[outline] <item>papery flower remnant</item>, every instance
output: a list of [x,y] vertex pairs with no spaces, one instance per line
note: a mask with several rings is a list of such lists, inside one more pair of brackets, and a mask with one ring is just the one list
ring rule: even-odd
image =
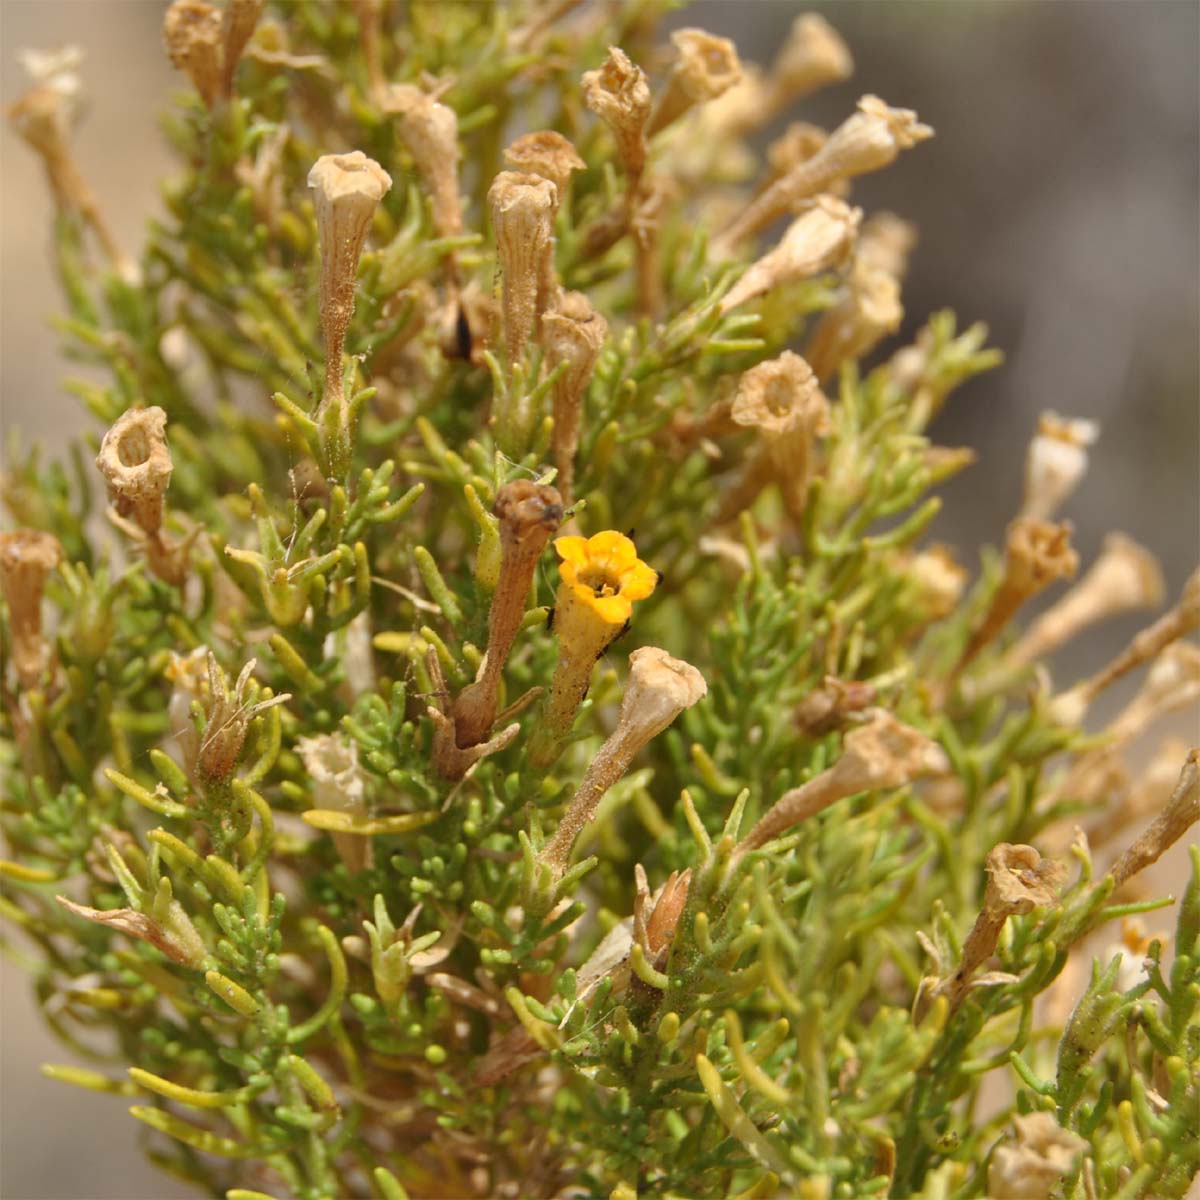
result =
[[1049,1200],[1058,1181],[1074,1168],[1081,1154],[1087,1150],[1088,1142],[1060,1126],[1052,1112],[1038,1111],[1013,1117],[1014,1136],[1005,1140],[993,1153],[988,1172],[988,1200]]
[[652,136],[667,127],[696,105],[715,99],[737,84],[741,78],[741,67],[736,48],[730,40],[710,34],[700,29],[689,28],[675,31],[671,38],[677,56],[669,79],[646,129],[647,136]]
[[396,115],[401,138],[413,159],[430,195],[432,221],[440,237],[452,237],[461,234],[463,229],[462,204],[459,192],[458,165],[460,153],[456,112],[433,95],[412,84],[392,84],[385,91],[382,102],[385,111]]
[[63,559],[62,546],[53,535],[41,531],[20,529],[0,533],[0,590],[7,606],[14,667],[21,687],[29,690],[37,686],[52,659],[53,649],[43,632],[42,603],[46,581]]
[[1087,448],[1095,442],[1099,434],[1099,426],[1090,420],[1064,418],[1053,412],[1047,412],[1041,415],[1036,436],[1032,440],[1026,457],[1024,501],[1021,516],[1047,520],[1053,517],[1082,480],[1087,468],[1088,456]]

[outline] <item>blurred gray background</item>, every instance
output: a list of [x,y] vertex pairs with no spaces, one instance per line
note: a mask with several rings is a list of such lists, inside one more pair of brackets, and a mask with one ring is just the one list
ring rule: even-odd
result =
[[[1103,428],[1088,477],[1068,507],[1086,563],[1110,528],[1122,529],[1161,554],[1173,595],[1197,559],[1200,542],[1200,357],[1197,332],[1200,291],[1200,6],[1193,0],[1038,0],[936,0],[803,4],[788,0],[702,0],[674,20],[734,37],[747,60],[767,61],[796,13],[817,8],[844,33],[858,62],[855,80],[813,98],[788,116],[834,126],[864,90],[918,111],[938,136],[855,187],[855,201],[869,210],[885,206],[918,222],[922,236],[905,290],[906,335],[939,307],[955,308],[962,324],[984,319],[1009,360],[1003,369],[966,387],[934,428],[939,442],[975,446],[982,462],[949,488],[936,535],[959,546],[968,566],[980,541],[997,541],[1019,501],[1023,450],[1043,408],[1098,419]],[[160,47],[160,0],[0,0],[0,99],[9,103],[26,86],[15,52],[70,41],[85,47],[89,114],[76,139],[77,156],[125,248],[136,249],[144,218],[157,210],[157,181],[170,167],[155,118],[178,83]],[[70,1058],[38,1025],[26,978],[11,962],[0,960],[0,1196],[5,1200],[160,1200],[190,1194],[142,1165],[124,1100],[85,1093],[41,1078],[38,1064]],[[39,167],[6,128],[0,140],[0,424],[57,447],[90,421],[58,384],[73,369],[61,360],[48,319],[59,308],[47,251],[50,207]],[[1059,657],[1055,673],[1065,681],[1096,667],[1140,625],[1132,616]],[[1195,715],[1180,719],[1176,731],[1196,738]]]

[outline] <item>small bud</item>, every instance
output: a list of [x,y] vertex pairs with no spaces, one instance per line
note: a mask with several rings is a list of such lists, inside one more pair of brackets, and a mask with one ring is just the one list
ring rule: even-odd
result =
[[751,202],[720,241],[725,251],[743,239],[757,232],[805,199],[827,189],[837,181],[878,170],[894,161],[901,151],[933,136],[933,129],[917,121],[917,114],[911,110],[892,108],[875,96],[867,95],[860,99],[857,112],[836,129],[817,153],[774,184]]
[[1123,534],[1113,533],[1106,538],[1102,553],[1083,577],[1058,602],[1039,617],[1008,656],[1008,664],[1020,666],[1039,661],[1092,625],[1109,618],[1136,609],[1154,607],[1161,603],[1165,586],[1161,569],[1153,554]]
[[369,227],[379,204],[392,184],[391,177],[374,161],[358,150],[345,154],[326,155],[318,159],[308,174],[308,185],[313,191],[321,254],[320,315],[326,350],[325,387],[321,405],[343,402],[342,359],[346,332],[354,309],[354,290],[359,260]]
[[717,519],[720,524],[748,505],[767,482],[774,480],[779,486],[790,516],[799,522],[805,508],[812,471],[813,449],[817,436],[827,431],[829,404],[807,362],[793,351],[785,351],[777,358],[759,364],[741,375],[730,413],[735,425],[758,430],[758,442],[743,468],[741,479],[735,483],[722,503]]
[[[366,816],[365,781],[358,763],[358,744],[341,733],[298,739],[296,749],[313,784],[313,808]],[[374,865],[371,839],[356,835],[334,832],[331,836],[339,856],[351,875],[367,869]]]
[[539,854],[539,861],[550,865],[557,878],[564,874],[575,839],[593,817],[601,798],[626,772],[635,755],[651,740],[668,727],[681,712],[692,706],[707,694],[707,686],[702,675],[694,667],[656,647],[641,647],[630,656],[630,676],[622,702],[616,729],[598,752],[562,818],[554,835]]
[[578,447],[584,402],[591,377],[608,333],[607,321],[591,305],[582,293],[570,292],[561,296],[556,307],[543,315],[541,341],[546,353],[547,367],[552,371],[561,364],[565,368],[554,384],[552,449],[558,484],[565,507],[573,503],[575,457]]
[[852,208],[831,195],[823,195],[804,205],[804,211],[791,224],[776,247],[750,266],[721,301],[720,310],[725,313],[784,284],[804,279],[841,265],[848,257],[854,245],[862,215],[862,209]]
[[838,761],[806,783],[783,794],[734,849],[730,863],[739,862],[748,852],[758,849],[801,822],[819,813],[839,800],[862,791],[898,788],[923,775],[943,774],[949,770],[949,761],[939,746],[919,731],[898,721],[884,709],[867,710],[865,722],[844,736],[842,754]]
[[691,870],[674,871],[653,896],[650,891],[644,869],[640,863],[635,865],[635,894],[633,918],[633,940],[643,948],[648,962],[657,969],[664,965],[677,927],[687,901],[691,877]]
[[225,22],[220,9],[202,0],[174,0],[165,13],[163,25],[163,37],[168,56],[173,66],[187,73],[207,109],[213,109],[222,95],[225,75],[224,58]]
[[1117,888],[1155,862],[1200,819],[1200,749],[1192,749],[1189,753],[1174,791],[1162,812],[1132,845],[1122,853],[1110,871]]
[[977,968],[993,954],[1005,923],[1010,916],[1027,914],[1037,907],[1054,907],[1059,903],[1058,892],[1067,875],[1066,867],[1054,860],[1044,859],[1033,846],[1000,843],[989,852],[986,862],[988,878],[981,910],[963,946],[961,962],[956,972],[939,983],[934,992],[948,994],[952,1007],[957,1007],[970,989],[972,977]]
[[670,37],[676,52],[676,60],[665,90],[646,129],[647,136],[652,136],[668,126],[696,105],[717,98],[740,81],[743,74],[734,42],[694,28],[685,28],[674,32]]
[[477,679],[460,693],[453,708],[457,745],[464,749],[486,740],[495,721],[502,670],[522,620],[540,555],[561,522],[563,513],[562,498],[556,489],[520,480],[503,485],[498,491],[493,511],[498,520],[502,555],[499,578],[491,602],[487,651]]
[[546,293],[547,274],[553,275],[553,220],[558,201],[554,184],[537,176],[502,171],[489,188],[488,196],[502,277],[502,307],[507,351],[510,368],[518,362],[540,316],[538,304],[539,293]]
[[818,379],[826,380],[835,375],[844,362],[865,357],[885,337],[897,331],[904,316],[898,281],[894,276],[870,266],[857,258],[838,303],[821,315],[805,352]]
[[200,779],[210,787],[227,783],[234,770],[242,751],[251,721],[263,711],[292,699],[287,693],[252,702],[248,700],[251,679],[256,663],[252,658],[244,667],[232,688],[213,654],[209,652],[207,664],[209,686],[207,722],[197,755],[196,770]]
[[644,72],[632,63],[625,53],[617,47],[610,47],[606,61],[600,68],[583,73],[582,82],[584,103],[603,120],[613,134],[619,159],[630,181],[638,181],[644,169],[646,158],[646,126],[650,116],[651,94]]
[[59,541],[49,533],[25,529],[0,532],[0,589],[7,604],[13,661],[21,688],[31,689],[37,686],[51,661],[52,647],[43,632],[41,605],[47,576],[62,562],[63,552]]
[[1142,664],[1153,659],[1170,644],[1200,628],[1200,567],[1190,575],[1175,606],[1151,625],[1136,635],[1125,649],[1105,667],[1053,700],[1053,714],[1061,724],[1079,724],[1092,700],[1114,682]]
[[1090,420],[1062,418],[1051,411],[1041,415],[1037,433],[1030,444],[1026,459],[1024,499],[1021,515],[1046,520],[1051,519],[1082,480],[1088,461],[1087,447],[1096,441],[1099,431],[1098,425]]
[[776,112],[792,102],[828,85],[844,81],[852,75],[854,66],[848,47],[834,28],[818,13],[806,13],[796,18],[784,45],[773,63],[769,78],[769,96],[767,101],[770,111]]
[[526,134],[513,141],[504,152],[506,164],[516,173],[538,176],[551,182],[555,188],[556,206],[561,206],[568,196],[572,173],[586,169],[586,164],[570,141],[555,131],[543,130]]
[[1013,1115],[1012,1122],[1016,1132],[1014,1137],[1000,1144],[993,1153],[988,1171],[988,1195],[995,1198],[1020,1197],[1030,1200],[1049,1200],[1061,1178],[1074,1170],[1079,1157],[1087,1148],[1087,1142],[1082,1138],[1062,1128],[1051,1112],[1037,1111],[1024,1115]]
[[413,84],[392,84],[386,91],[382,104],[383,110],[399,117],[399,132],[430,194],[433,224],[440,237],[461,235],[463,227],[462,207],[458,183],[459,147],[456,111]]
[[102,441],[96,463],[106,481],[109,499],[120,516],[130,518],[145,534],[157,534],[163,524],[164,496],[170,481],[173,465],[165,437],[166,415],[162,408],[156,407],[128,409],[107,431]]
[[1078,556],[1068,543],[1072,530],[1070,524],[1055,525],[1035,518],[1019,517],[1009,525],[1006,540],[1004,574],[987,610],[977,624],[953,673],[957,675],[981,650],[999,635],[1022,605],[1054,581],[1073,575],[1078,568]]

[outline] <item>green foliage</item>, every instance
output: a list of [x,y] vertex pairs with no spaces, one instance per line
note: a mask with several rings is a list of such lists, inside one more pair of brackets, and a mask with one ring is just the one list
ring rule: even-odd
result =
[[[1103,923],[1155,905],[1117,902],[1080,841],[1062,900],[1004,922],[988,973],[957,1002],[944,992],[985,896],[984,860],[996,843],[1051,839],[1087,798],[1060,788],[1093,745],[1052,717],[1044,676],[1002,668],[1006,637],[956,674],[965,644],[1002,583],[993,558],[965,603],[938,608],[914,568],[915,549],[940,507],[935,488],[969,459],[932,446],[927,428],[951,391],[999,359],[942,312],[895,358],[841,363],[800,519],[769,483],[741,513],[721,509],[758,436],[727,417],[738,378],[808,337],[843,285],[829,272],[724,312],[720,301],[752,255],[713,259],[725,185],[712,163],[668,207],[659,232],[660,312],[639,312],[634,237],[596,238],[624,201],[611,137],[584,107],[579,78],[617,44],[648,66],[663,0],[590,7],[577,19],[542,22],[539,4],[385,4],[381,52],[389,79],[440,79],[458,119],[467,232],[442,235],[408,147],[373,89],[359,24],[373,7],[289,0],[260,24],[227,104],[182,95],[166,126],[181,163],[133,276],[91,257],[76,213],[56,227],[69,352],[105,379],[70,385],[96,420],[68,469],[13,450],[3,497],[17,524],[55,535],[64,560],[46,586],[54,657],[33,686],[3,676],[0,913],[29,958],[49,1027],[98,1068],[47,1067],[61,1081],[130,1099],[161,1167],[228,1198],[511,1196],[979,1196],[1011,1113],[1049,1112],[1085,1146],[1057,1183],[1061,1196],[1182,1196],[1200,1165],[1200,852],[1179,909],[1173,951],[1154,941],[1143,980],[1124,986],[1120,956],[1072,982],[1084,938]],[[573,516],[583,530],[628,529],[662,581],[599,664],[564,755],[540,770],[525,752],[556,658],[553,567],[540,564],[502,684],[520,733],[456,779],[437,769],[440,705],[475,677],[485,653],[501,552],[493,502],[511,480],[549,482],[554,373],[535,344],[514,364],[468,315],[467,296],[498,288],[486,196],[508,137],[545,124],[569,134],[586,163],[558,215],[557,271],[607,317],[610,332],[585,397]],[[386,166],[396,181],[375,213],[354,296],[344,410],[323,404],[318,228],[305,178],[316,158],[351,144]],[[576,841],[572,868],[552,879],[537,858],[613,721],[629,651],[649,642],[699,667],[709,694],[645,747]],[[165,529],[193,546],[184,587],[159,579],[132,539],[97,534],[87,457],[122,412],[160,406],[173,462]],[[855,792],[743,858],[733,848],[778,798],[831,767],[867,701],[938,742],[950,764],[942,778]],[[655,885],[688,870],[677,920],[657,956],[634,924],[636,863]],[[859,686],[865,703],[817,720],[805,706],[831,679]],[[689,133],[652,142],[653,171],[687,180]],[[1060,1029],[1039,1016],[1047,997],[1075,1005]],[[325,736],[348,758],[335,770],[308,741]],[[1006,1099],[1000,1112],[978,1111],[985,1084]]]

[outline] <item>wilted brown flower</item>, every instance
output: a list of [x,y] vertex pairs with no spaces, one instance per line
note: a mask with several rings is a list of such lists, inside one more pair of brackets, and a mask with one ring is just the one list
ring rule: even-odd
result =
[[0,585],[8,610],[13,662],[22,688],[36,687],[51,660],[52,649],[43,632],[41,606],[46,580],[63,559],[62,546],[53,535],[41,531],[19,529],[0,533]]
[[732,41],[695,28],[676,30],[671,36],[676,58],[669,80],[646,129],[647,136],[652,136],[668,126],[696,105],[717,98],[740,81],[742,73],[737,51]]
[[603,120],[614,136],[619,159],[633,187],[640,178],[646,162],[646,126],[650,116],[651,94],[644,72],[618,47],[610,47],[606,61],[601,67],[582,74],[584,103]]

